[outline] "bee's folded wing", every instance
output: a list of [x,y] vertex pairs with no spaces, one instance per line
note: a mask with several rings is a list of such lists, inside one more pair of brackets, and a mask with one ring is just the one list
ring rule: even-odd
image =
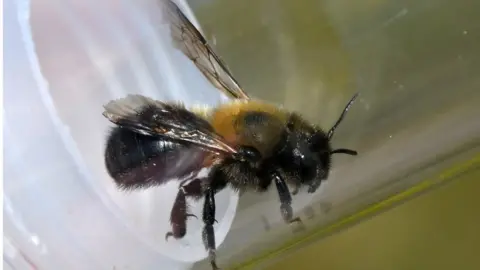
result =
[[119,126],[130,129],[141,134],[152,136],[164,136],[174,140],[192,144],[211,152],[222,153],[236,153],[235,149],[225,142],[223,138],[214,131],[209,122],[198,115],[188,110],[181,104],[167,103],[151,99],[141,95],[128,95],[127,97],[111,101],[104,106],[105,110],[102,114],[112,122]]

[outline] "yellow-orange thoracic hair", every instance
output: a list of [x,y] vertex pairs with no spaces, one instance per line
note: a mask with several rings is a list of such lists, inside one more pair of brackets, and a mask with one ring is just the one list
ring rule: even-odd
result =
[[252,143],[252,139],[247,136],[238,137],[239,131],[241,132],[242,127],[237,124],[242,121],[238,121],[245,113],[256,112],[264,112],[275,117],[281,125],[285,125],[288,119],[289,113],[285,110],[277,106],[265,102],[254,100],[236,100],[222,104],[214,108],[195,108],[191,110],[209,121],[216,133],[222,136],[231,146],[244,145],[248,145],[256,147],[259,151],[264,152],[280,137],[281,128],[269,126],[267,130],[262,130],[263,135],[266,135],[268,141],[261,144],[257,143]]

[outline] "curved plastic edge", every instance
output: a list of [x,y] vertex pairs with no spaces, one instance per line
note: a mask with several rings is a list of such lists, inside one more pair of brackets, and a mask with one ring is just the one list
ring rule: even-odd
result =
[[[42,97],[42,101],[49,114],[50,118],[57,128],[64,145],[69,149],[70,154],[77,164],[84,175],[88,175],[88,173],[77,151],[72,137],[69,135],[68,128],[57,115],[55,106],[49,92],[48,81],[43,77],[35,50],[35,45],[33,40],[30,26],[28,22],[30,14],[30,0],[17,0],[15,6],[21,30],[20,34],[25,46],[25,50],[33,72],[33,76],[35,79]],[[239,194],[229,190],[230,200],[225,215],[220,219],[220,223],[216,231],[216,237],[217,247],[221,245],[224,241],[234,220],[239,199]],[[162,253],[161,254],[177,261],[192,263],[205,259],[209,254],[205,250],[201,256],[194,256],[187,259],[185,258],[181,259],[171,255]],[[178,0],[177,2],[181,7],[192,22],[199,28],[199,24],[185,0]],[[141,236],[140,240],[158,252],[159,251]],[[100,196],[102,200],[105,204],[105,198]],[[118,213],[112,213],[118,218]],[[111,205],[108,209],[112,210]]]

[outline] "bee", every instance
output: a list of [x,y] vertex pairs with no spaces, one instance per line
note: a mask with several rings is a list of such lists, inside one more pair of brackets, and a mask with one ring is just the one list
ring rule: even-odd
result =
[[[286,223],[301,222],[300,218],[294,216],[291,205],[293,195],[303,188],[309,193],[314,193],[324,181],[328,178],[333,154],[357,155],[356,151],[342,148],[333,149],[330,142],[337,128],[358,95],[352,97],[333,126],[327,132],[308,122],[299,114],[251,97],[242,89],[225,64],[209,45],[204,37],[174,2],[167,0],[163,6],[175,45],[188,57],[215,87],[230,97],[230,101],[212,108],[188,109],[180,103],[158,101],[141,95],[129,95],[123,98],[111,101],[105,105],[103,115],[115,125],[108,135],[104,155],[107,172],[121,190],[143,189],[162,185],[173,179],[179,179],[179,188],[170,216],[171,230],[165,237],[183,238],[187,231],[186,224],[187,218],[195,216],[188,212],[187,198],[196,199],[204,198],[202,219],[204,224],[202,237],[212,269],[217,269],[215,235],[213,226],[215,222],[215,194],[228,186],[239,192],[266,192],[273,184],[278,192],[280,213]],[[198,172],[204,168],[211,168],[206,176],[199,177]],[[289,186],[295,188],[291,192]]]

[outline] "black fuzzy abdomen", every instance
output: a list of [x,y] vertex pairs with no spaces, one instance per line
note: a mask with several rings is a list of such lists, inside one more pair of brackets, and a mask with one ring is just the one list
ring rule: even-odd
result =
[[202,167],[205,152],[198,148],[176,142],[164,137],[163,138],[143,135],[124,128],[116,127],[111,132],[106,143],[105,156],[105,163],[108,173],[115,181],[119,188],[126,189],[144,188],[156,185],[161,185],[172,179],[184,177],[195,171],[199,171]]

